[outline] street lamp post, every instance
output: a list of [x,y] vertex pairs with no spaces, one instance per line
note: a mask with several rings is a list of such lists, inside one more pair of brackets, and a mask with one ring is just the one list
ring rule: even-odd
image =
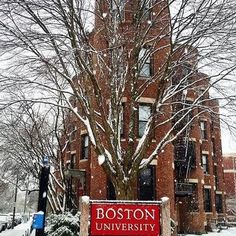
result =
[[13,229],[15,224],[15,218],[16,208],[17,196],[18,186],[18,182],[19,178],[17,173],[17,176],[15,190],[14,202],[13,211],[12,224],[11,228]]
[[43,160],[43,165],[41,171],[39,186],[39,190],[38,207],[38,211],[42,211],[44,214],[44,216],[43,229],[36,229],[36,236],[44,236],[45,218],[46,213],[47,195],[48,185],[50,169],[48,157],[44,157]]

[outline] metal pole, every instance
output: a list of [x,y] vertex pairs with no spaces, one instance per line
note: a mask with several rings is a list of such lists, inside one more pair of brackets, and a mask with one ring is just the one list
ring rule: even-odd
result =
[[24,208],[24,212],[23,210],[24,216],[26,211],[27,198],[28,194],[29,190],[28,192],[29,182],[29,176],[28,174],[27,179],[26,191],[25,195]]
[[[38,207],[38,211],[43,211],[44,213],[44,225],[45,227],[45,219],[46,211],[47,197],[48,183],[49,179],[50,167],[47,158],[45,157],[43,161],[43,166],[41,170],[40,180],[39,185],[39,190]],[[44,228],[43,226],[43,229],[36,229],[36,236],[44,236]]]
[[11,226],[12,230],[14,228],[15,220],[16,206],[17,197],[18,185],[18,175],[17,173],[16,184],[15,189],[14,204],[13,211],[12,224],[12,228]]

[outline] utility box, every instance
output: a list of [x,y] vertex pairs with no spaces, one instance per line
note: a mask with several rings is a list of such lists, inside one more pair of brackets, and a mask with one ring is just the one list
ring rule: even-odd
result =
[[43,229],[44,227],[44,212],[42,211],[38,211],[40,212],[35,213],[33,217],[32,228],[35,229]]

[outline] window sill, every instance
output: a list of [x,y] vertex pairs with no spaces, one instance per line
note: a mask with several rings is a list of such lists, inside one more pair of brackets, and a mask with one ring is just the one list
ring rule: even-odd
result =
[[87,159],[80,159],[80,162],[87,162],[89,160]]
[[138,76],[138,79],[141,80],[146,80],[151,78],[151,76]]
[[208,142],[208,139],[205,139],[201,138],[201,141],[204,142]]

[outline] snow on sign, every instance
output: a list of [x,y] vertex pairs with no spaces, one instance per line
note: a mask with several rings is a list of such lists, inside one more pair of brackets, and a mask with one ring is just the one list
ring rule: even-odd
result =
[[91,219],[90,228],[92,236],[107,235],[111,236],[112,235],[127,236],[131,235],[140,236],[160,236],[160,205],[157,204],[145,203],[120,202],[91,202]]

